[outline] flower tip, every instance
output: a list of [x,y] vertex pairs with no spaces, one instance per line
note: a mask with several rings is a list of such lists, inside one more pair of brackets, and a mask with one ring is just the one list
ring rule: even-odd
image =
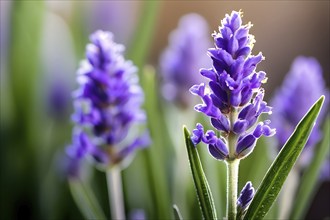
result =
[[204,95],[205,85],[206,84],[202,83],[198,85],[197,84],[192,86],[189,90],[193,95],[203,96]]

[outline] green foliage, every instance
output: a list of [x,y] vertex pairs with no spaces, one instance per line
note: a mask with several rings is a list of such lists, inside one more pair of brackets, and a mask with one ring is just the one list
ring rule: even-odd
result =
[[319,172],[330,151],[329,144],[330,122],[330,117],[328,117],[325,122],[323,132],[323,139],[320,144],[316,147],[313,158],[310,164],[306,170],[301,180],[301,183],[297,191],[295,201],[293,205],[292,211],[290,215],[290,219],[303,219],[309,207],[318,187],[317,186],[317,181],[319,176]]
[[195,186],[200,205],[201,210],[204,218],[207,219],[217,219],[215,206],[213,200],[212,194],[207,180],[203,170],[197,149],[192,142],[190,138],[190,133],[187,129],[186,127],[183,128],[184,132],[184,136],[190,165]]
[[183,220],[182,216],[178,207],[176,206],[178,205],[173,205],[174,217],[175,220]]
[[[150,42],[153,36],[155,24],[157,19],[158,11],[160,3],[159,1],[147,1],[143,2],[144,6],[142,13],[141,19],[140,19],[135,31],[134,39],[132,43],[129,48],[128,55],[127,57],[132,60],[137,67],[141,69],[145,62],[150,46]],[[140,74],[141,76],[141,71]]]
[[71,193],[76,203],[86,219],[106,219],[105,215],[102,210],[95,196],[92,191],[87,185],[83,185],[82,181],[75,179],[71,179],[73,180],[69,180],[69,184]]
[[149,182],[150,186],[151,184],[153,201],[155,202],[156,214],[157,219],[169,219],[171,216],[170,194],[167,180],[165,162],[167,158],[167,152],[170,147],[165,139],[169,140],[165,134],[166,132],[164,127],[159,125],[164,124],[162,121],[162,114],[160,114],[159,107],[157,92],[157,88],[155,70],[151,67],[146,67],[143,72],[142,83],[143,88],[145,91],[146,100],[145,103],[145,108],[147,113],[148,121],[148,126],[152,140],[152,143],[148,149],[143,152],[146,165],[146,169],[148,170]]
[[267,213],[276,199],[289,173],[303,149],[306,143],[311,132],[324,101],[324,96],[321,97],[311,108],[308,112],[298,124],[295,130],[278,155],[267,172],[250,205],[244,218],[245,219],[262,219]]

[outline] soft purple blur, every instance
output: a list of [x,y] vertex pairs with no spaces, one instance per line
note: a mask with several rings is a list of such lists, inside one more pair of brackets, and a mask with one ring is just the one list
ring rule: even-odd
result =
[[324,80],[322,76],[322,70],[320,65],[316,59],[312,57],[307,57],[299,56],[293,62],[291,68],[282,85],[276,92],[271,103],[274,107],[272,118],[273,123],[277,130],[277,134],[276,137],[278,141],[278,147],[281,148],[285,143],[294,130],[298,123],[318,98],[322,95],[326,95],[324,107],[321,112],[307,142],[306,147],[301,156],[300,163],[305,165],[309,161],[313,154],[313,150],[309,149],[317,144],[322,137],[322,133],[320,129],[324,117],[327,110],[328,97],[326,96],[329,94],[325,86]]
[[[291,68],[282,85],[276,92],[271,104],[275,106],[272,117],[274,125],[277,129],[277,137],[280,147],[284,144],[293,131],[295,127],[308,110],[321,95],[327,94],[324,81],[322,77],[322,71],[321,67],[316,59],[311,57],[301,57],[296,58],[292,64]],[[318,119],[317,124],[314,128],[307,143],[307,146],[313,146],[320,140],[321,134],[319,127],[322,122],[322,118],[324,115],[324,109]],[[327,96],[326,98],[326,104],[327,102]]]
[[191,14],[184,15],[180,20],[177,29],[171,32],[169,39],[169,44],[160,57],[160,71],[163,83],[162,88],[162,93],[165,99],[169,101],[174,101],[182,107],[189,105],[191,99],[188,90],[192,85],[202,80],[202,77],[197,73],[201,67],[211,66],[211,62],[206,55],[206,51],[211,45],[208,25],[204,18],[197,14]]

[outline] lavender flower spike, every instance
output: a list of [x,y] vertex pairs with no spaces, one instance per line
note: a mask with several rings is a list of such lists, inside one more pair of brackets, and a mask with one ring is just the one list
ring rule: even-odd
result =
[[174,101],[183,108],[190,104],[190,100],[188,89],[194,84],[200,81],[202,77],[195,74],[200,68],[206,65],[211,67],[211,63],[207,58],[204,52],[211,44],[208,33],[208,25],[204,18],[197,14],[192,13],[186,15],[181,18],[177,29],[171,32],[168,46],[164,51],[160,58],[160,71],[162,75],[163,84],[162,87],[162,93],[165,99],[169,101]]
[[100,166],[105,168],[119,163],[128,156],[132,154],[137,148],[146,147],[149,143],[149,136],[146,134],[128,140],[127,133],[133,131],[133,125],[140,123],[144,124],[146,117],[144,112],[141,108],[144,99],[142,90],[138,83],[137,70],[130,61],[125,61],[122,54],[124,49],[122,45],[114,43],[112,32],[97,31],[90,36],[91,43],[86,46],[86,60],[82,61],[81,66],[77,73],[77,80],[80,87],[74,94],[74,100],[75,111],[72,118],[76,124],[73,139],[73,143],[67,150],[68,155],[78,160],[87,157],[91,157]]
[[[274,125],[277,129],[277,133],[276,137],[278,141],[279,148],[283,146],[298,123],[313,103],[322,95],[328,93],[323,79],[321,66],[315,58],[301,56],[296,58],[293,63],[290,71],[286,77],[281,88],[276,93],[272,101],[272,103],[276,108],[272,117],[274,120]],[[321,113],[312,131],[305,148],[301,156],[300,164],[307,164],[312,155],[312,146],[315,146],[322,136],[320,129],[320,124],[324,117],[325,109]]]
[[[194,95],[201,97],[203,104],[199,104],[195,106],[195,110],[203,113],[209,117],[212,125],[218,131],[224,139],[216,138],[222,142],[216,145],[210,142],[206,135],[194,131],[193,140],[200,140],[209,145],[210,154],[217,159],[224,160],[230,160],[243,158],[252,152],[258,138],[262,136],[271,136],[275,134],[275,130],[269,127],[270,121],[262,122],[255,126],[260,115],[264,113],[272,114],[272,108],[263,100],[264,94],[264,89],[260,86],[267,81],[265,72],[261,71],[257,72],[256,67],[264,58],[261,53],[254,55],[251,54],[253,46],[255,41],[253,36],[248,33],[252,26],[250,23],[246,25],[242,25],[241,12],[232,11],[231,15],[227,15],[222,21],[222,25],[219,29],[219,33],[214,32],[213,36],[215,43],[215,47],[208,50],[208,54],[213,62],[213,67],[209,69],[201,69],[200,74],[209,79],[208,86],[203,83],[191,87],[190,92]],[[200,126],[196,129],[201,132]],[[211,136],[209,131],[207,136]]]

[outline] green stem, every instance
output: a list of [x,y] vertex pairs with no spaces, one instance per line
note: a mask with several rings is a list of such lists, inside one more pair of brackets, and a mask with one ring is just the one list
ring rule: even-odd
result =
[[122,187],[121,172],[119,167],[116,166],[112,168],[107,170],[106,172],[108,191],[109,199],[111,214],[112,219],[125,219],[124,205],[123,200],[123,192]]
[[231,111],[229,114],[229,119],[231,128],[227,139],[229,153],[229,157],[226,162],[227,162],[227,211],[226,215],[228,220],[234,220],[236,219],[237,209],[237,204],[236,206],[237,198],[238,178],[239,164],[240,160],[236,159],[236,150],[238,135],[236,135],[233,131],[234,124],[237,120],[238,114],[238,109],[234,108],[233,107]]
[[235,155],[237,143],[238,135],[236,135],[233,131],[234,124],[237,120],[238,116],[238,109],[234,108],[233,107],[231,111],[229,114],[229,119],[231,128],[228,135],[227,142],[228,140],[229,156],[229,160],[233,160],[237,158],[236,157]]
[[227,161],[227,211],[226,215],[228,220],[236,220],[237,208],[236,204],[237,200],[238,176],[239,166],[239,164],[240,160],[230,160],[232,161]]

